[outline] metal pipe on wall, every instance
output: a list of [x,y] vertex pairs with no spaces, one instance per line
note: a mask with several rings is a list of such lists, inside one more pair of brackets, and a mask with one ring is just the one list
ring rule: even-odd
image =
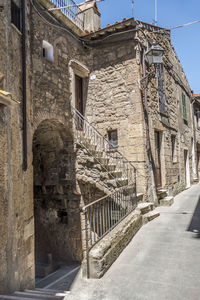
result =
[[23,170],[26,171],[27,169],[27,94],[26,89],[27,91],[26,74],[26,17],[25,0],[22,0],[21,4],[22,20],[22,87],[23,101],[22,105],[23,123]]

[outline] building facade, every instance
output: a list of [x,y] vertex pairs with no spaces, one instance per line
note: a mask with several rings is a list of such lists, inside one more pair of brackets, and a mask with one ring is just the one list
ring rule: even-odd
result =
[[[55,2],[47,0],[8,1],[0,0],[0,23],[0,145],[2,154],[0,160],[1,191],[0,232],[1,241],[0,256],[0,293],[11,292],[18,289],[33,288],[35,281],[35,277],[52,271],[65,261],[82,261],[85,251],[85,220],[80,208],[111,193],[120,188],[126,188],[136,182],[137,194],[142,194],[145,200],[154,202],[157,206],[161,197],[172,196],[190,186],[196,177],[196,169],[193,112],[191,108],[191,92],[183,70],[171,43],[169,31],[162,28],[131,19],[126,19],[103,29],[99,28],[100,14],[95,3],[84,3],[83,7],[79,7],[78,17],[69,17],[65,11],[47,11]],[[154,41],[164,49],[163,64],[149,65],[146,60],[146,53]],[[93,237],[100,235],[99,230],[93,231]],[[41,267],[41,263],[46,264],[46,269]],[[111,222],[117,217],[113,214]]]

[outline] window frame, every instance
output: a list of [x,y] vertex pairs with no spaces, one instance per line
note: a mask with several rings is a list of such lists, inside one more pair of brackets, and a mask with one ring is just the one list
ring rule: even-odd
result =
[[16,4],[14,0],[11,0],[11,18],[10,20],[12,25],[16,27],[15,28],[21,32],[22,31],[22,27],[21,12],[21,8]]
[[182,115],[184,120],[187,121],[188,120],[187,111],[187,107],[186,96],[184,92],[182,92]]
[[[118,133],[117,129],[111,129],[113,130],[108,130],[107,133],[109,143],[110,147],[110,149],[117,149],[119,147],[118,142]],[[115,133],[116,133],[116,137],[115,141],[113,138],[112,140],[112,134]]]

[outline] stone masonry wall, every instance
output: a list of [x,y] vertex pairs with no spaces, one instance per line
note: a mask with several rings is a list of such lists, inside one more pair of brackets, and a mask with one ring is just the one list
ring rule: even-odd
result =
[[[11,93],[14,100],[8,99],[11,104],[5,106],[1,104],[1,124],[0,137],[2,154],[1,157],[0,172],[2,180],[1,185],[1,220],[0,233],[2,246],[0,256],[0,293],[10,292],[28,287],[33,287],[34,281],[34,243],[33,228],[34,224],[33,220],[32,183],[32,151],[30,151],[31,145],[28,148],[28,172],[22,171],[22,122],[21,105],[12,104],[16,100],[20,103],[22,100],[22,89],[21,52],[21,34],[17,28],[11,23],[11,18],[10,1],[1,1],[1,5],[3,5],[3,9],[0,15],[0,88]],[[29,55],[27,52],[27,71],[29,68]],[[18,6],[20,1],[15,1]],[[28,128],[28,136],[30,136],[30,132]],[[26,98],[29,99],[29,92]],[[27,79],[27,88],[29,84]],[[27,29],[29,25],[27,21]]]
[[[167,115],[160,113],[158,94],[158,89],[157,78],[151,75],[148,84],[148,91],[147,96],[149,116],[151,146],[154,159],[155,161],[155,130],[162,132],[161,166],[162,172],[162,188],[167,189],[169,193],[175,194],[184,189],[186,185],[185,178],[184,149],[188,150],[189,159],[190,179],[191,183],[193,181],[192,174],[191,144],[191,140],[193,137],[193,123],[191,117],[191,107],[190,100],[191,94],[189,85],[179,60],[171,43],[170,36],[168,33],[162,34],[152,32],[144,27],[143,29],[148,38],[157,42],[164,50],[164,55],[163,59],[164,67],[165,89],[167,106],[169,111]],[[184,93],[186,97],[187,117],[186,122],[183,118],[182,101],[182,93]],[[173,162],[172,158],[172,147],[171,136],[175,135],[175,158]],[[156,74],[154,66],[152,66],[146,71],[148,72]],[[140,39],[143,40],[143,34],[140,34]]]
[[138,192],[145,192],[145,149],[143,111],[138,83],[140,76],[140,68],[136,54],[135,44],[132,42],[124,42],[116,45],[102,46],[96,47],[93,51],[94,58],[89,83],[86,110],[86,115],[90,121],[94,124],[103,135],[108,139],[108,131],[113,130],[117,130],[118,138],[118,150],[138,169],[137,178],[137,188]]

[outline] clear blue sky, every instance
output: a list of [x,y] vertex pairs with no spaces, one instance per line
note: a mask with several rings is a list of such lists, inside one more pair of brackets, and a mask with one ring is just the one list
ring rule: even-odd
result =
[[[200,23],[199,23],[178,29],[172,31],[172,42],[183,67],[191,88],[195,93],[200,93],[200,40]],[[158,26],[169,28],[172,27],[193,21],[200,20],[200,0],[157,0],[158,4]],[[132,7],[131,0],[105,0],[102,2],[97,3],[101,13],[101,22],[102,28],[108,24],[114,24],[115,21],[121,21],[124,17],[128,18],[132,17]],[[154,8],[155,0],[134,0],[134,17],[145,22],[152,23],[154,19]]]

